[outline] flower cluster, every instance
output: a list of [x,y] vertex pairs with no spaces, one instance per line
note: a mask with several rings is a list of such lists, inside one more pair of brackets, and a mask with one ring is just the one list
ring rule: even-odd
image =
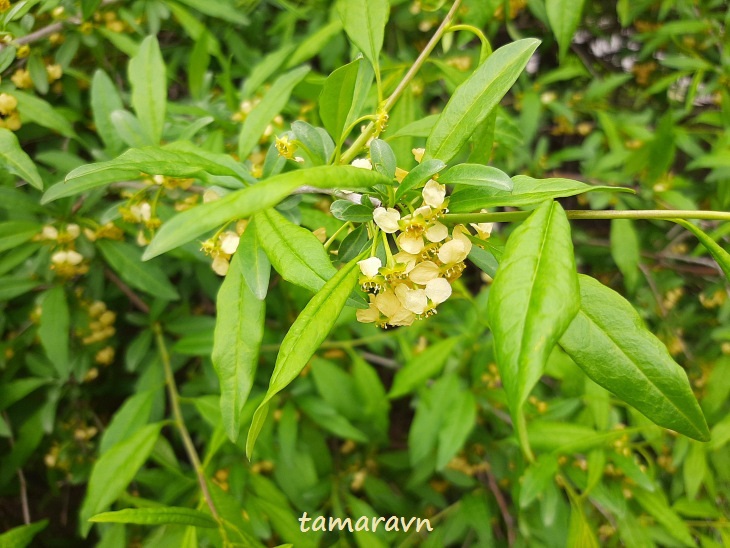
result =
[[16,109],[18,103],[16,98],[12,95],[5,93],[0,93],[0,128],[5,128],[16,132],[21,126],[21,122],[20,117]]
[[236,231],[225,231],[203,242],[201,249],[205,254],[211,256],[213,259],[211,267],[215,273],[221,276],[225,276],[228,271],[232,255],[236,252],[240,241],[240,237],[243,233],[248,221],[242,220],[236,224]]
[[451,284],[459,278],[465,267],[464,261],[471,250],[472,244],[466,228],[461,225],[455,225],[449,234],[449,228],[438,220],[446,210],[446,188],[436,181],[430,180],[422,191],[423,205],[411,213],[404,216],[395,208],[377,207],[373,213],[374,223],[386,234],[393,234],[398,252],[392,255],[386,236],[387,265],[383,265],[381,259],[374,256],[359,262],[361,272],[360,283],[363,290],[370,293],[370,307],[365,310],[358,310],[357,315],[358,320],[365,323],[376,323],[379,327],[405,326],[436,313],[436,307],[450,297],[452,292]]
[[50,268],[59,276],[65,278],[70,278],[78,275],[82,275],[88,272],[89,267],[84,256],[76,250],[75,241],[81,233],[79,225],[72,223],[68,223],[60,230],[50,224],[43,227],[41,232],[34,237],[34,241],[40,241],[49,243],[56,250],[51,254],[50,261],[51,263]]

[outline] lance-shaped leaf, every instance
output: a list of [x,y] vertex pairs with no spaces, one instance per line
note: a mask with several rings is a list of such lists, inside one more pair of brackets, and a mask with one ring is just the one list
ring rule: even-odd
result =
[[212,355],[212,360],[220,381],[221,392],[220,405],[223,425],[230,439],[234,441],[238,438],[241,414],[253,384],[262,339],[264,333],[265,301],[258,299],[251,289],[243,274],[244,262],[239,258],[234,258],[218,293],[216,305],[217,313]]
[[504,172],[494,167],[490,166],[475,164],[459,164],[443,172],[439,177],[439,183],[444,184],[451,184],[469,186],[488,187],[508,192],[512,192],[514,185],[513,180]]
[[34,523],[13,528],[8,530],[0,535],[0,546],[14,548],[20,548],[30,546],[34,537],[48,525],[48,520],[44,518],[44,520]]
[[117,87],[108,75],[102,69],[97,69],[92,80],[90,98],[93,114],[93,119],[98,133],[109,151],[116,153],[123,149],[124,145],[121,139],[115,130],[111,120],[111,114],[116,110],[123,109],[123,103],[118,91]]
[[378,184],[391,184],[390,180],[375,172],[351,166],[321,166],[304,170],[285,173],[229,194],[218,200],[182,212],[163,224],[143,256],[147,260],[185,243],[202,234],[233,220],[247,217],[258,211],[272,207],[300,186],[313,186],[319,188],[366,189]]
[[132,86],[132,93],[131,102],[142,127],[153,143],[160,143],[165,116],[167,97],[166,69],[156,36],[149,36],[141,42],[138,52],[129,62],[129,79]]
[[0,128],[0,166],[11,173],[16,175],[27,182],[32,186],[40,190],[43,190],[43,182],[32,160],[21,148],[17,138],[13,132],[4,128]]
[[495,342],[496,357],[511,412],[516,415],[530,392],[539,379],[549,354],[579,309],[580,301],[575,262],[568,220],[561,206],[556,202],[545,202],[510,236],[489,295],[488,315]]
[[70,371],[69,358],[70,318],[69,309],[63,286],[56,286],[46,292],[42,302],[42,309],[38,334],[42,345],[48,357],[54,365],[61,378],[66,379]]
[[246,118],[239,135],[238,154],[241,159],[247,158],[259,141],[267,126],[271,121],[285,106],[295,86],[302,81],[309,71],[309,67],[299,67],[280,76],[272,85],[270,89],[261,101]]
[[130,437],[112,447],[97,460],[93,467],[89,481],[85,498],[80,511],[80,526],[83,537],[87,535],[91,525],[87,520],[105,509],[121,495],[149,456],[158,438],[163,423],[156,423],[145,426]]
[[296,378],[320,345],[325,339],[334,325],[357,281],[360,272],[357,264],[358,256],[335,274],[310,301],[299,315],[282,342],[266,395],[254,414],[246,445],[247,457],[251,457],[254,445],[266,418],[270,400],[280,391]]
[[334,140],[339,142],[345,129],[349,127],[358,117],[363,107],[373,80],[373,70],[368,62],[361,58],[335,70],[326,80],[320,95],[320,104],[319,108],[320,116],[325,127]]
[[730,282],[730,254],[718,244],[707,234],[690,222],[683,220],[675,220],[675,222],[679,224],[694,234],[717,262],[728,280]]
[[492,186],[467,186],[463,188],[458,188],[452,195],[449,202],[449,210],[454,213],[472,211],[490,207],[507,206],[519,207],[537,204],[545,200],[572,196],[594,191],[633,192],[630,188],[592,185],[573,180],[560,178],[535,179],[528,176],[519,175],[512,178],[513,187],[511,192]]
[[389,0],[370,0],[363,2],[356,0],[339,0],[338,6],[344,29],[349,39],[357,46],[376,69],[379,65],[379,56],[382,48],[384,36],[384,29],[389,16]]
[[254,217],[257,228],[258,241],[265,251],[275,269],[286,280],[316,293],[325,282],[335,274],[335,270],[321,242],[308,230],[294,224],[274,209],[258,212]]
[[240,268],[247,283],[249,288],[259,300],[264,300],[267,294],[270,277],[271,264],[264,250],[261,246],[257,236],[257,231],[255,223],[252,219],[248,224],[245,231],[241,237],[238,248],[233,260],[241,263]]
[[560,345],[591,379],[634,407],[655,423],[702,441],[709,441],[710,434],[703,414],[693,394],[685,372],[671,357],[665,346],[643,326],[643,322],[631,304],[617,293],[590,277],[580,275],[581,304],[580,310],[560,340]]
[[580,21],[584,3],[585,0],[546,0],[545,7],[549,23],[555,37],[559,45],[560,55],[560,59],[563,59],[572,41],[576,30]]
[[94,523],[124,523],[146,525],[188,525],[203,528],[217,528],[218,524],[210,515],[198,510],[182,507],[152,507],[148,508],[129,508],[117,511],[100,513],[94,516],[88,520]]
[[100,240],[95,243],[105,259],[114,271],[129,285],[156,297],[167,300],[176,300],[180,298],[178,292],[168,279],[166,274],[158,265],[142,262],[140,249],[130,243],[110,240]]
[[514,83],[541,42],[531,38],[516,41],[500,48],[490,55],[463,84],[458,87],[440,115],[427,140],[424,159],[437,158],[447,163],[454,158],[476,129],[490,114]]
[[182,178],[199,177],[205,174],[233,177],[241,181],[253,182],[253,178],[241,165],[228,155],[211,153],[186,142],[176,142],[163,147],[151,146],[128,150],[114,160],[85,165],[73,170],[66,176],[65,181],[52,186],[43,196],[42,203],[46,203],[63,197],[75,195],[110,183],[140,178],[142,173]]

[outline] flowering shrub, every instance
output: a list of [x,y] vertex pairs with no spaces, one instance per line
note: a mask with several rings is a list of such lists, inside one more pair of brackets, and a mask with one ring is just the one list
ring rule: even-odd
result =
[[256,0],[26,0],[0,3],[0,543],[27,547],[59,544],[214,546],[599,546],[720,546],[728,543],[730,349],[727,243],[730,104],[725,9],[722,2],[607,3],[475,0],[261,2]]

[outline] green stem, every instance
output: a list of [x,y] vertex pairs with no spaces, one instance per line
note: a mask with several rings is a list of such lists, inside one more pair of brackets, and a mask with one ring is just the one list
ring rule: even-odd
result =
[[480,29],[472,25],[464,24],[460,24],[456,25],[453,25],[448,28],[448,32],[460,31],[461,30],[470,32],[477,36],[481,43],[480,60],[480,64],[484,62],[489,55],[491,55],[492,51],[491,45],[486,37]]
[[527,431],[527,426],[523,410],[519,409],[515,418],[515,426],[519,442],[525,456],[529,463],[534,463],[535,458],[530,446]]
[[[419,70],[442,37],[448,29],[460,5],[462,0],[455,0],[451,8],[431,39],[393,92],[382,105],[381,111],[387,113],[391,110]],[[375,124],[371,122],[356,140],[342,155],[340,162],[344,164],[349,163],[360,151],[375,132]]]
[[335,241],[342,231],[352,226],[352,222],[348,221],[341,226],[323,245],[324,249],[328,250],[329,246]]
[[[602,211],[566,210],[567,219],[583,220],[636,219],[651,219],[672,221],[679,219],[718,220],[725,221],[730,221],[730,212],[683,210],[610,210]],[[441,222],[452,224],[495,222],[510,222],[521,221],[527,218],[531,213],[530,211],[515,211],[513,212],[447,214],[442,217]]]
[[168,393],[172,412],[175,423],[179,431],[187,454],[193,466],[204,498],[214,518],[219,521],[219,516],[209,491],[201,462],[185,424],[183,418],[179,403],[179,395],[172,370],[170,358],[167,348],[165,344],[162,329],[159,323],[154,323],[153,329],[161,361],[163,365]]

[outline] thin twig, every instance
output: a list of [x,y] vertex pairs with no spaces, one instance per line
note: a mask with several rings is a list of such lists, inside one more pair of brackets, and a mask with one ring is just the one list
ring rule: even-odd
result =
[[[63,28],[64,24],[80,25],[83,22],[81,18],[77,17],[72,17],[64,21],[56,22],[41,28],[31,33],[13,40],[12,45],[20,45],[29,44],[43,39],[55,33],[60,32]],[[120,0],[104,0],[101,4],[102,7],[111,4],[116,3]],[[0,51],[9,46],[2,44],[4,45],[0,45]]]
[[485,470],[478,475],[483,484],[485,479],[481,476],[486,476],[486,484],[494,496],[499,507],[506,528],[508,543],[510,547],[514,545],[516,540],[515,525],[514,519],[511,515],[506,501],[497,483],[496,479],[490,470]]
[[[20,494],[21,506],[24,523],[27,525],[31,523],[31,518],[29,509],[27,489],[27,485],[24,473],[20,466],[16,470],[20,486]],[[2,414],[8,428],[9,434],[8,440],[11,448],[12,449],[16,443],[12,432],[10,419],[7,413],[3,412]]]
[[219,516],[209,491],[201,462],[186,426],[184,422],[179,403],[179,394],[176,386],[169,356],[160,324],[156,323],[153,327],[160,357],[164,367],[167,388],[174,420],[182,439],[187,454],[195,471],[201,491],[213,517],[218,520]]
[[[393,92],[383,104],[380,110],[385,113],[389,112],[413,79],[450,25],[461,3],[461,0],[455,0],[451,8],[438,28],[421,53]],[[340,162],[344,164],[349,163],[359,152],[365,145],[375,132],[375,124],[371,122],[354,142],[341,156]]]
[[139,310],[146,314],[150,313],[150,307],[126,284],[112,271],[106,267],[105,272],[105,276],[120,289]]

